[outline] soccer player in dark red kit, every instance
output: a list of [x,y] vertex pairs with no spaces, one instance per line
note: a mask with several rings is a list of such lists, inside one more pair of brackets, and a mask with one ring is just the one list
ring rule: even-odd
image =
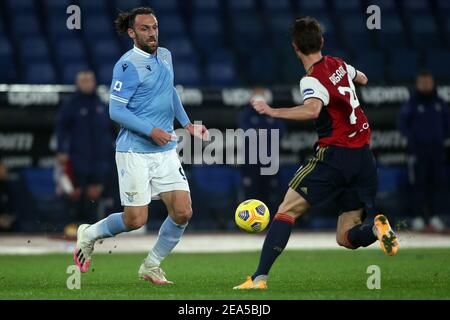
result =
[[[368,246],[378,240],[384,252],[391,257],[398,251],[398,240],[387,219],[383,214],[377,214],[374,203],[377,187],[377,175],[375,159],[369,147],[370,139],[370,126],[356,95],[354,83],[365,86],[369,80],[364,74],[339,58],[322,55],[321,51],[324,43],[321,26],[314,18],[306,17],[296,20],[291,28],[292,44],[306,71],[306,76],[300,81],[300,88],[303,99],[303,105],[287,108],[272,108],[263,101],[251,101],[254,109],[271,117],[300,121],[314,120],[319,139],[315,145],[315,156],[300,168],[289,183],[289,187],[284,199],[272,221],[264,242],[258,267],[255,273],[235,289],[266,289],[269,270],[288,242],[295,220],[314,206],[333,200],[339,204],[341,213],[338,219],[336,240],[339,245],[349,249]],[[367,214],[376,216],[370,223],[363,223]]]

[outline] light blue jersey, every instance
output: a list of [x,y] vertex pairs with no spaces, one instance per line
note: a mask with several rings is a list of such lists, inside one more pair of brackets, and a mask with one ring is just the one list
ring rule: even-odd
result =
[[116,152],[127,152],[150,153],[167,151],[176,148],[177,142],[172,141],[161,147],[150,138],[150,134],[153,128],[159,128],[175,136],[173,124],[175,117],[183,127],[191,123],[182,105],[179,97],[174,87],[174,75],[171,55],[170,51],[164,48],[158,48],[156,54],[152,55],[138,48],[134,47],[120,58],[114,67],[112,84],[110,90],[110,102],[109,109],[111,119],[118,123],[122,126],[116,142]]

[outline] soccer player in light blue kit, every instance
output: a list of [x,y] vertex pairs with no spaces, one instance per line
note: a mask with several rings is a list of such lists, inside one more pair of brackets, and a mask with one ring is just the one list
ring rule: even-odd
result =
[[175,117],[190,134],[199,138],[207,138],[208,132],[204,126],[191,124],[173,84],[174,75],[170,50],[158,46],[158,24],[154,11],[149,8],[137,8],[129,12],[121,12],[115,22],[119,34],[127,33],[134,40],[134,48],[123,55],[114,67],[109,109],[111,119],[120,124],[121,128],[117,141],[116,156],[121,201],[125,212],[111,214],[106,218],[92,225],[84,224],[78,228],[74,260],[80,271],[85,272],[89,269],[94,245],[97,240],[115,236],[120,233],[138,229],[146,223],[148,215],[148,206],[152,199],[161,199],[167,207],[168,216],[160,228],[156,243],[140,267],[138,276],[155,284],[168,284],[173,282],[167,280],[164,272],[160,267],[161,262],[174,248],[180,240],[192,214],[189,186],[176,151],[177,139],[173,127]]

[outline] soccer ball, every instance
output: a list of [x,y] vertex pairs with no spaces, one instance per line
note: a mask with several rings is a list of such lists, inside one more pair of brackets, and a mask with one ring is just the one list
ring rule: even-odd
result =
[[235,212],[235,221],[239,228],[250,233],[255,233],[263,231],[269,223],[270,219],[270,213],[268,207],[262,202],[258,200],[254,199],[250,199],[243,202],[238,206]]

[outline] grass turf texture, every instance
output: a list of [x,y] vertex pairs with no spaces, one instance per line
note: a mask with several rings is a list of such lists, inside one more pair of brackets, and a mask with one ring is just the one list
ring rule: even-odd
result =
[[[169,279],[177,283],[172,286],[155,286],[137,278],[138,267],[146,254],[95,254],[91,268],[86,274],[82,274],[80,290],[68,290],[66,286],[67,279],[70,275],[66,273],[67,267],[72,264],[71,255],[60,254],[23,256],[0,255],[0,299],[184,299],[229,299],[233,300],[250,299],[424,299],[450,299],[450,249],[403,249],[394,257],[387,257],[380,251],[362,249],[355,251],[337,250],[287,251],[278,259],[271,272],[268,291],[236,291],[231,288],[243,281],[255,268],[259,258],[259,253],[175,254],[168,257],[163,265]],[[369,290],[366,285],[369,276],[366,272],[368,265],[378,265],[381,270],[381,290]]]

